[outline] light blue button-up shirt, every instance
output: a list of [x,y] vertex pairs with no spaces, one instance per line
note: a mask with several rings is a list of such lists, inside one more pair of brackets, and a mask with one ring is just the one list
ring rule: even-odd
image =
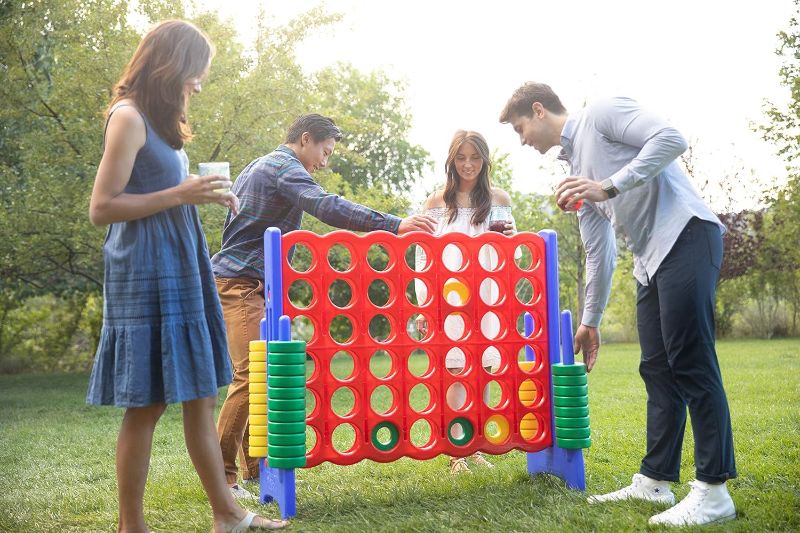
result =
[[599,325],[610,294],[612,277],[616,262],[616,234],[622,238],[634,255],[634,276],[643,285],[647,285],[691,218],[696,217],[718,224],[722,233],[726,229],[702,199],[675,160],[689,147],[682,135],[662,119],[646,111],[630,98],[617,97],[599,101],[568,117],[561,135],[562,155],[570,162],[572,176],[583,176],[598,182],[609,178],[620,192],[616,198],[597,203],[586,201],[578,213],[580,230],[586,253],[586,293],[582,324],[595,327]]

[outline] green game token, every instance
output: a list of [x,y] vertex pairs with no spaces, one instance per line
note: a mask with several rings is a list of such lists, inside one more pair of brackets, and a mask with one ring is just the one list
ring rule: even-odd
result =
[[293,458],[289,458],[267,457],[267,463],[269,467],[287,469],[302,468],[306,466],[306,459],[305,455],[302,457]]
[[592,435],[589,427],[572,428],[562,428],[556,427],[556,438],[577,439],[588,438]]
[[553,405],[560,407],[575,407],[588,406],[588,396],[553,396]]
[[305,376],[305,365],[303,364],[284,365],[276,364],[269,364],[267,367],[267,372],[268,376]]
[[588,385],[588,379],[586,375],[552,375],[552,381],[554,386],[563,386]]
[[275,387],[288,388],[292,387],[299,388],[305,388],[306,381],[305,376],[277,376],[269,375],[267,378],[268,387]]
[[578,449],[589,448],[591,445],[591,438],[574,439],[570,439],[566,438],[562,439],[557,437],[556,440],[556,445],[561,448],[570,449]]
[[554,385],[553,392],[555,396],[569,397],[573,397],[584,396],[588,395],[588,385],[572,386],[558,386]]
[[286,400],[292,400],[305,399],[306,389],[303,387],[278,387],[270,386],[268,389],[268,402],[279,399]]
[[[447,435],[450,441],[457,446],[462,446],[467,444],[472,438],[474,433],[474,429],[471,422],[467,419],[462,417],[459,417],[452,420],[448,425]],[[452,429],[455,424],[460,424],[464,433],[463,438],[456,438],[452,436]]]
[[267,362],[270,364],[298,364],[305,365],[306,354],[301,352],[302,353],[269,353],[267,357]]
[[269,445],[267,453],[268,457],[283,458],[292,458],[305,456],[306,451],[304,445],[282,446],[276,445]]
[[296,422],[304,422],[306,417],[305,410],[281,411],[275,411],[268,408],[267,414],[269,423],[274,422],[282,423],[287,422],[287,423]]
[[272,445],[285,446],[295,446],[300,445],[305,446],[306,442],[306,437],[305,433],[301,434],[274,434],[268,432],[267,437],[268,447]]
[[281,434],[301,434],[305,435],[306,426],[305,422],[276,422],[268,421],[268,433]]
[[[399,432],[396,426],[390,422],[386,421],[378,424],[374,427],[371,433],[371,440],[374,447],[381,451],[389,451],[397,445],[399,441]],[[378,437],[378,432],[384,428],[388,429],[390,433],[390,437],[387,443],[381,443]]]
[[306,353],[306,343],[303,341],[270,341],[268,344],[268,353]]
[[554,408],[555,416],[558,417],[574,418],[579,417],[585,417],[589,415],[589,411],[588,406],[574,407],[562,407],[556,406]]
[[556,375],[564,376],[568,375],[572,376],[577,375],[586,375],[586,369],[584,363],[576,363],[572,365],[564,365],[560,363],[555,364],[551,365],[551,374]]
[[305,399],[283,399],[269,398],[268,409],[274,411],[305,411]]
[[585,417],[563,418],[559,417],[555,417],[555,422],[556,428],[572,428],[589,427],[589,417],[587,416]]

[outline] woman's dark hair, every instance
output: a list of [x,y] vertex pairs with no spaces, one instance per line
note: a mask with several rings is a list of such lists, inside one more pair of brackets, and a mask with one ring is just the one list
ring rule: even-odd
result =
[[286,143],[297,143],[304,132],[308,132],[316,143],[332,138],[337,142],[341,140],[343,135],[332,119],[315,113],[298,116],[289,128],[286,137]]
[[191,131],[186,118],[188,103],[185,86],[190,80],[204,77],[214,53],[213,46],[205,34],[191,23],[179,20],[167,20],[153,27],[144,37],[114,88],[114,96],[106,112],[106,116],[119,100],[130,99],[148,119],[157,134],[174,149],[180,149],[191,137]]
[[488,145],[484,137],[479,133],[472,131],[458,130],[455,134],[451,143],[445,166],[447,177],[443,198],[448,209],[449,216],[448,221],[452,222],[457,215],[457,193],[460,180],[455,163],[458,152],[462,145],[467,142],[473,145],[480,155],[483,162],[476,186],[472,190],[470,194],[470,206],[476,208],[471,219],[471,224],[479,224],[485,221],[489,214],[492,203],[492,196],[490,174],[492,165]]

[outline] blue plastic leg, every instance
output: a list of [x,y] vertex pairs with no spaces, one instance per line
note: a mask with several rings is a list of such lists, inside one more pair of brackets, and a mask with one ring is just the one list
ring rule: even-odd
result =
[[296,516],[296,500],[295,469],[290,469],[272,468],[267,466],[264,458],[259,459],[260,479],[260,500],[262,504],[269,503],[274,500],[278,504],[282,520]]
[[548,473],[556,476],[564,480],[568,488],[585,491],[585,474],[583,454],[581,449],[564,449],[554,446],[541,451],[527,454],[528,471],[530,475],[542,473]]

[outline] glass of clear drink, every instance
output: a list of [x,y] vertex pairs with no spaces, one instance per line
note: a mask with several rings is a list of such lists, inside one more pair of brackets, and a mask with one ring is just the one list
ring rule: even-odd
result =
[[[204,162],[198,164],[198,176],[204,176],[215,175],[224,177],[226,180],[230,180],[230,167],[229,162]],[[223,194],[230,191],[230,187],[226,187],[213,190],[218,193]]]

